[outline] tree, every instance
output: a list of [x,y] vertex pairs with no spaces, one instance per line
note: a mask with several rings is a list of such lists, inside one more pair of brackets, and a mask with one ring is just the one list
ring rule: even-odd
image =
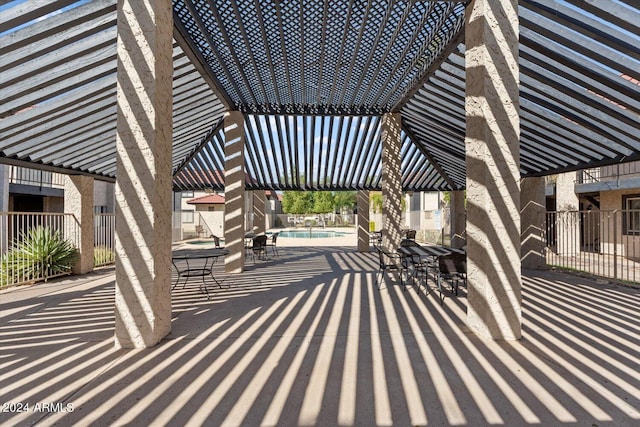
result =
[[383,203],[382,194],[380,191],[371,191],[370,194],[370,203],[371,209],[374,213],[378,213],[382,212]]
[[343,208],[347,208],[352,210],[356,207],[357,201],[357,193],[353,191],[344,191],[342,192],[336,192],[334,196],[334,207],[338,210],[342,210]]
[[313,213],[321,214],[325,214],[334,211],[335,199],[334,194],[331,192],[322,191],[324,192],[320,192],[314,193]]
[[312,212],[313,206],[313,193],[306,191],[285,191],[283,193],[282,206],[283,212],[294,214],[304,214]]

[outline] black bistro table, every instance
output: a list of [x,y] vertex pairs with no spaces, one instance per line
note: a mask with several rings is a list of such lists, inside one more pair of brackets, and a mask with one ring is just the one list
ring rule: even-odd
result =
[[[398,253],[404,256],[411,257],[415,256],[428,259],[428,265],[434,270],[438,269],[438,258],[455,253],[463,254],[466,252],[462,249],[434,245],[418,245],[414,246],[398,247]],[[437,287],[440,293],[442,293],[441,281],[439,272],[436,271],[435,274]]]
[[172,287],[172,291],[184,278],[183,288],[191,277],[200,277],[202,281],[199,289],[209,297],[206,279],[208,275],[218,287],[222,288],[222,282],[217,280],[213,274],[213,266],[218,258],[229,253],[225,248],[208,248],[206,249],[185,249],[177,250],[172,252],[172,263],[177,273],[177,279]]
[[404,255],[411,256],[415,256],[431,258],[431,260],[435,260],[441,256],[447,255],[453,253],[464,253],[464,250],[460,249],[453,248],[440,246],[436,245],[419,245],[415,246],[410,246],[402,247],[398,248],[398,252]]

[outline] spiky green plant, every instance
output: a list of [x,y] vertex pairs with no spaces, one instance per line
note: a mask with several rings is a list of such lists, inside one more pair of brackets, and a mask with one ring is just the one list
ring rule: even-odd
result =
[[21,238],[15,240],[12,249],[3,256],[1,261],[2,271],[0,278],[0,284],[7,285],[17,280],[21,282],[32,280],[42,279],[46,281],[48,277],[70,272],[73,264],[77,257],[77,249],[68,241],[63,238],[59,231],[40,226],[29,229],[26,233],[21,233]]

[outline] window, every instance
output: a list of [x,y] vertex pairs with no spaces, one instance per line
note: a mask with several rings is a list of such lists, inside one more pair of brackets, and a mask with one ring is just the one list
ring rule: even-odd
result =
[[631,195],[627,196],[623,196],[623,233],[629,235],[640,235],[640,195]]
[[193,198],[194,196],[194,192],[192,191],[183,191],[181,194],[182,198]]
[[194,212],[192,211],[182,211],[182,222],[185,223],[194,223]]

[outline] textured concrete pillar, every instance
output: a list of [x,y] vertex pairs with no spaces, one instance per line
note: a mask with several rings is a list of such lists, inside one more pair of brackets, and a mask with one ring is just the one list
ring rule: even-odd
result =
[[253,191],[253,229],[256,234],[264,234],[266,230],[266,223],[265,219],[266,217],[265,196],[265,192],[262,190],[258,191]]
[[86,176],[73,176],[65,175],[64,180],[64,213],[73,214],[78,223],[77,230],[75,227],[71,228],[72,232],[78,234],[74,236],[68,236],[71,240],[77,243],[77,248],[79,252],[79,256],[73,267],[74,274],[85,274],[93,270],[94,232],[94,181],[92,177]]
[[0,212],[7,212],[9,209],[9,177],[10,167],[7,165],[0,164]]
[[[9,212],[9,177],[10,167],[7,165],[0,164],[0,212]],[[0,235],[5,234],[8,229],[8,217],[6,216],[0,215]],[[8,248],[8,239],[4,238],[0,238],[0,255],[4,254]]]
[[140,348],[154,346],[171,331],[171,207],[172,185],[171,165],[172,159],[172,33],[173,29],[171,0],[155,0],[146,2],[120,1],[117,6],[118,16],[117,130],[116,147],[117,152],[116,211],[116,293],[115,338],[117,347]]
[[401,233],[401,211],[402,183],[401,160],[400,156],[401,148],[401,118],[399,113],[388,113],[383,115],[381,128],[382,150],[382,191],[383,205],[382,209],[383,219],[382,236],[383,234],[382,247],[388,251],[395,251],[399,245],[402,238]]
[[522,268],[531,269],[542,269],[546,267],[545,256],[545,216],[546,212],[545,197],[545,181],[543,177],[532,177],[521,180],[521,256]]
[[237,111],[227,112],[224,123],[225,131],[225,245],[229,253],[225,257],[225,272],[230,273],[241,273],[244,269],[244,223],[245,203],[244,199],[245,193],[244,152],[245,137],[244,130],[244,117],[242,113]]
[[484,338],[512,340],[521,338],[521,272],[520,249],[519,124],[518,15],[518,0],[475,0],[467,7],[465,36],[466,40],[465,66],[466,70],[466,136],[467,204],[468,305],[467,312],[469,326]]
[[358,244],[358,251],[363,252],[367,252],[370,250],[369,229],[369,191],[363,190],[359,190],[357,193],[357,206],[358,218],[357,222],[358,226],[357,234]]
[[451,227],[450,232],[451,242],[451,246],[455,248],[463,248],[466,244],[466,218],[465,195],[464,191],[452,191],[450,199],[450,223]]
[[556,222],[554,229],[556,233],[555,239],[557,255],[570,256],[574,256],[579,252],[580,244],[580,220],[578,212],[579,208],[579,202],[577,194],[575,192],[575,186],[576,172],[568,172],[557,175],[556,182],[556,208],[557,214],[555,218]]

